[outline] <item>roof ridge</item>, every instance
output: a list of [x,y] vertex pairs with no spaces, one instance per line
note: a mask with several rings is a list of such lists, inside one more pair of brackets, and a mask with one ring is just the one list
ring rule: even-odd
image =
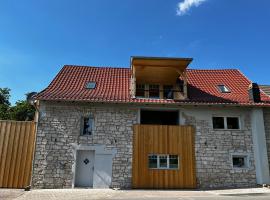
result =
[[[130,67],[116,66],[109,66],[101,65],[97,66],[85,65],[67,64],[64,64],[62,68],[76,67],[77,68],[83,67],[88,68],[105,69],[129,69],[130,71]],[[187,71],[225,71],[223,70],[228,71],[238,71],[242,74],[245,75],[237,68],[230,68],[214,69],[210,69],[188,68]]]
[[101,69],[99,68],[104,69],[131,69],[128,67],[112,66],[100,66],[102,65],[98,66],[82,65],[74,65],[66,64],[62,66],[64,67],[63,68],[75,67],[78,68],[76,67],[80,68],[78,67],[91,68],[96,68]]
[[194,70],[199,71],[225,71],[223,70],[230,71],[239,71],[239,69],[235,68],[229,68],[215,69],[198,69],[190,68],[186,70],[192,70],[196,71]]

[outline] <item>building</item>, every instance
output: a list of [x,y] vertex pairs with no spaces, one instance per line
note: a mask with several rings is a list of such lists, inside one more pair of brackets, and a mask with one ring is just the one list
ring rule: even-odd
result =
[[257,184],[269,184],[270,136],[270,98],[237,69],[211,70],[187,69],[192,59],[185,58],[131,57],[130,68],[93,67],[79,66],[64,66],[48,87],[36,95],[39,116],[37,128],[36,149],[33,168],[32,186],[36,188],[62,188],[83,187],[104,188],[108,187],[123,188],[208,188],[253,186]]

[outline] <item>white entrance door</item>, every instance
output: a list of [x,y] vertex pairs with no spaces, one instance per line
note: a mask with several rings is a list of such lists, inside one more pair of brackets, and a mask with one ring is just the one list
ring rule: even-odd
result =
[[76,173],[75,183],[75,187],[93,187],[93,181],[94,163],[94,151],[88,150],[79,150],[77,151],[76,162],[76,170],[75,175]]

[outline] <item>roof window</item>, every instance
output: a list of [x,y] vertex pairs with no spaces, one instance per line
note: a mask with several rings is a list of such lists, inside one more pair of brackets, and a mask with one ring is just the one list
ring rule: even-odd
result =
[[87,89],[95,89],[96,85],[96,82],[88,82],[86,86]]
[[224,85],[218,85],[218,87],[220,91],[220,92],[225,93],[230,93],[231,92],[229,88]]

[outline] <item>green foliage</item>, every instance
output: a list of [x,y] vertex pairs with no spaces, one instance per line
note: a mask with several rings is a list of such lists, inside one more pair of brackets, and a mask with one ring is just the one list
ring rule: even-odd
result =
[[10,89],[6,88],[0,88],[0,120],[7,120],[26,121],[30,121],[34,119],[35,112],[35,108],[29,102],[29,101],[35,93],[36,92],[31,92],[26,94],[26,96],[27,100],[21,100],[16,102],[15,106],[11,106],[9,99],[10,99]]
[[10,103],[9,101],[10,95],[10,89],[8,88],[0,88],[0,105],[8,105],[9,107]]
[[6,120],[10,119],[9,106],[4,104],[0,104],[0,120]]
[[30,121],[34,119],[35,109],[32,105],[31,105],[25,100],[17,101],[15,106],[11,107],[10,110],[10,119],[18,121]]
[[1,120],[6,120],[10,118],[9,108],[10,106],[9,97],[10,99],[10,89],[6,88],[0,88],[0,120],[3,119]]

